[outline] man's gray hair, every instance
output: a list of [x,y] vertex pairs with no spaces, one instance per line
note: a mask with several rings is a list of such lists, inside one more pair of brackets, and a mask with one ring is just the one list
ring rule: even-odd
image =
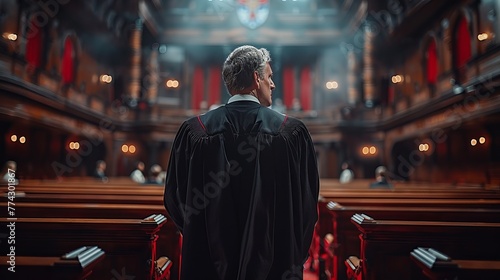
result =
[[224,82],[230,94],[233,94],[239,92],[252,85],[255,70],[257,72],[260,78],[264,79],[264,70],[267,63],[271,61],[270,55],[269,51],[263,48],[259,49],[249,45],[245,45],[237,48],[229,55],[224,63],[222,71]]

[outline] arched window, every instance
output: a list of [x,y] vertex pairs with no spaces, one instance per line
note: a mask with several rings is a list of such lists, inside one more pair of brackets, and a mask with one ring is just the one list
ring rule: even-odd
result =
[[28,67],[28,71],[33,71],[41,66],[42,58],[43,36],[43,29],[38,25],[37,20],[34,14],[30,19],[30,26],[33,26],[26,35],[26,48],[25,57]]
[[436,43],[434,39],[431,39],[428,44],[426,54],[426,59],[427,83],[430,85],[435,85],[437,81],[438,73],[438,61],[437,56]]
[[454,63],[456,74],[457,81],[461,83],[465,78],[465,67],[467,63],[471,57],[471,37],[469,31],[469,24],[466,18],[463,15],[459,20],[456,29],[455,33],[454,52]]
[[75,67],[76,51],[74,45],[74,43],[71,37],[72,36],[67,36],[64,43],[64,48],[62,60],[61,71],[62,80],[64,84],[70,84],[74,82],[75,76]]

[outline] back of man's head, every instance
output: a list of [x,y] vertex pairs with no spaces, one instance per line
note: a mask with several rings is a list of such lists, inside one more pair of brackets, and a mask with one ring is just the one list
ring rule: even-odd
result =
[[232,51],[226,59],[223,65],[222,73],[225,85],[231,95],[238,93],[251,86],[254,78],[254,71],[258,72],[259,77],[264,78],[264,69],[267,63],[271,61],[269,51],[263,48],[259,49],[253,46],[247,45],[239,47]]
[[375,171],[375,175],[376,177],[380,176],[385,177],[387,170],[385,166],[380,166],[378,167],[377,167]]

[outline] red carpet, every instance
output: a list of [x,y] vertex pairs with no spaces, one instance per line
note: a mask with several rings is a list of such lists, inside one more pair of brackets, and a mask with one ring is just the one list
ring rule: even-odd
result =
[[318,280],[319,277],[315,274],[314,273],[307,270],[306,271],[305,269],[304,274],[303,280]]

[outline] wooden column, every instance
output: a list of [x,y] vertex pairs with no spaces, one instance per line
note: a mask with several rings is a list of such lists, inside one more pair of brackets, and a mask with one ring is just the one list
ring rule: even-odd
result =
[[137,100],[140,96],[140,90],[141,68],[141,46],[142,28],[143,24],[142,19],[137,19],[135,23],[135,27],[131,30],[130,43],[131,50],[130,65],[130,74],[129,91],[129,95],[132,100]]
[[156,103],[157,96],[158,92],[159,78],[159,71],[158,52],[158,48],[154,47],[151,52],[148,65],[148,75],[146,83],[147,85],[147,98],[149,103],[152,104]]
[[356,56],[353,50],[349,48],[347,56],[348,64],[348,102],[350,105],[354,105],[359,102],[359,91],[357,85],[358,81],[357,72],[357,66],[358,68]]
[[365,105],[368,107],[373,107],[375,99],[374,71],[373,48],[373,44],[375,33],[369,28],[371,27],[366,27],[364,31],[364,49],[363,58],[364,66],[363,73],[364,89]]

